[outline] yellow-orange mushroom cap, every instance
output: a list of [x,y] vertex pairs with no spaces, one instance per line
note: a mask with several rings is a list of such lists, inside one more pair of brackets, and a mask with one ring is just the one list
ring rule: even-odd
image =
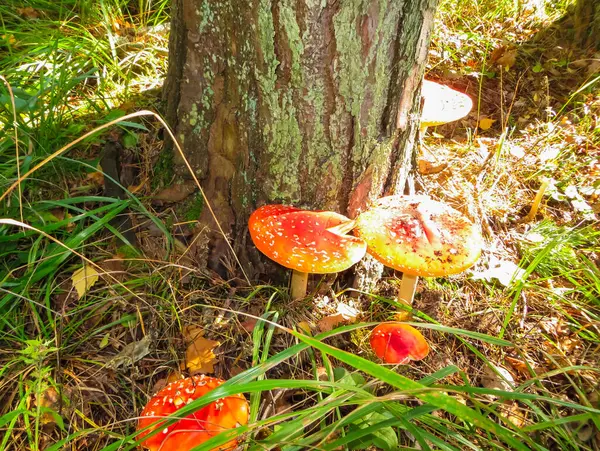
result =
[[473,106],[473,102],[469,96],[446,86],[427,80],[423,80],[421,93],[424,100],[420,123],[422,127],[436,126],[455,121],[465,117],[471,110]]
[[[160,432],[141,441],[142,446],[152,451],[188,451],[223,431],[247,424],[249,415],[248,402],[242,394],[236,394],[215,401],[169,426],[163,426],[160,422],[153,427],[140,433],[139,438],[145,437],[152,431],[159,428]],[[155,423],[162,418],[166,418],[171,415],[176,415],[177,410],[221,385],[226,381],[216,378],[200,375],[173,382],[158,392],[148,403],[142,411],[138,423],[138,431]],[[237,446],[237,440],[233,440],[214,449],[223,450],[231,450]]]
[[309,211],[283,205],[266,205],[253,212],[248,223],[251,238],[258,249],[269,258],[286,267],[302,273],[313,273],[320,274],[340,272],[357,263],[366,254],[366,243],[361,239],[355,236],[342,234],[328,229],[350,221],[350,219],[338,213],[327,211]]
[[449,206],[423,195],[409,196],[398,195],[385,197],[377,200],[373,207],[358,216],[354,233],[367,242],[368,253],[385,265],[413,276],[443,276],[462,272],[474,264],[481,254],[482,239],[478,228],[461,213]]
[[371,332],[370,339],[370,343],[371,347],[377,356],[385,362],[393,364],[404,364],[411,360],[420,360],[426,357],[429,352],[429,346],[422,334],[412,326],[400,323],[384,323],[379,325]]

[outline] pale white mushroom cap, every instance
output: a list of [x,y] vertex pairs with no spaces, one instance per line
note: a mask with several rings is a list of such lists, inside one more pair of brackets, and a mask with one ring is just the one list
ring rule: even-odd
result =
[[420,122],[422,127],[436,126],[455,121],[467,116],[473,107],[473,102],[469,96],[446,86],[424,79],[421,93],[424,100],[423,108]]

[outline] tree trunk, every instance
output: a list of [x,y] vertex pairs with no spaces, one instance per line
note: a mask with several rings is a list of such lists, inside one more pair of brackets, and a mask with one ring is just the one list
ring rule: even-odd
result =
[[[333,210],[352,217],[373,199],[385,193],[403,192],[411,165],[418,123],[419,93],[437,0],[220,0],[174,0],[170,48],[170,65],[165,90],[168,101],[168,118],[221,224],[248,274],[253,278],[269,269],[252,245],[247,230],[247,218],[254,209],[267,203],[282,203],[311,208]],[[209,267],[221,271],[223,259],[229,259],[225,240],[217,231],[209,211],[205,207],[200,220],[210,228]],[[174,161],[180,175],[186,177],[181,161],[175,153]]]
[[591,48],[595,50],[600,50],[600,0],[578,0],[575,7],[575,21],[576,43],[583,49]]

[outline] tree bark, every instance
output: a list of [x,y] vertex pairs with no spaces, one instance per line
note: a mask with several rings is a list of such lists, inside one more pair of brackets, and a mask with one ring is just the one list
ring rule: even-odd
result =
[[596,0],[578,0],[575,6],[575,29],[576,35],[575,39],[577,44],[584,49],[591,48],[595,50],[600,50],[600,1]]
[[[372,200],[382,195],[402,192],[411,166],[417,129],[420,87],[437,0],[174,0],[170,48],[170,64],[165,90],[168,101],[167,116],[221,224],[246,270],[252,278],[270,270],[251,243],[247,230],[247,219],[254,209],[267,203],[283,203],[312,208],[332,210],[353,217]],[[229,251],[224,237],[217,233],[210,213],[205,208],[200,221],[210,229],[209,267],[220,271]],[[175,153],[174,162],[182,178],[187,176]]]

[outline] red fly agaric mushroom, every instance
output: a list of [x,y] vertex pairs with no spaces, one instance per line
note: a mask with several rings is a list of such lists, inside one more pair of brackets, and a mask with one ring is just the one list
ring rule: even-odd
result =
[[406,196],[398,195],[381,198],[368,210],[360,214],[356,220],[354,233],[366,241],[368,248],[367,252],[385,265],[403,272],[403,277],[398,298],[411,305],[418,276],[443,276],[461,272],[473,265],[480,256],[482,241],[478,228],[461,213],[449,206],[423,195]]
[[429,352],[429,346],[421,333],[416,329],[410,325],[399,323],[384,323],[379,325],[371,332],[370,339],[370,343],[371,347],[377,356],[385,362],[395,364],[404,364],[411,360],[420,360],[426,357]]
[[283,205],[269,205],[258,208],[250,217],[248,225],[251,237],[257,248],[268,257],[278,263],[293,270],[291,285],[291,295],[293,299],[304,297],[306,292],[308,273],[326,274],[343,271],[358,262],[366,254],[366,243],[361,239],[354,236],[344,234],[345,225],[353,223],[350,219],[338,213],[327,211],[309,211]]
[[[139,434],[141,439],[156,429],[163,429],[158,433],[140,442],[143,446],[151,451],[188,451],[223,431],[247,424],[248,420],[248,403],[242,394],[236,394],[215,401],[169,426],[163,426],[161,422]],[[221,385],[224,381],[219,379],[202,375],[191,377],[170,383],[153,397],[141,412],[137,430],[141,430],[155,423],[159,420],[176,414],[177,410]],[[215,449],[222,450],[230,450],[237,446],[237,441],[233,440]]]
[[473,106],[473,102],[468,95],[432,81],[427,80],[423,80],[421,94],[424,100],[420,124],[423,135],[428,126],[435,126],[440,125],[458,120],[466,116],[471,110]]

